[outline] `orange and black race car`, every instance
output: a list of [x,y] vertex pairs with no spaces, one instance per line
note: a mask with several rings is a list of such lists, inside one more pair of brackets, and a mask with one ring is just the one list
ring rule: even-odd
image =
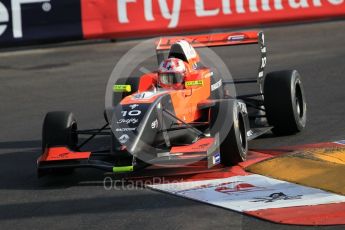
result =
[[[301,78],[296,70],[288,70],[273,72],[263,75],[266,62],[266,49],[263,32],[249,31],[251,32],[229,33],[162,38],[158,41],[156,49],[159,67],[157,71],[145,74],[138,78],[118,79],[113,86],[113,107],[105,111],[105,124],[101,129],[78,130],[76,121],[72,113],[61,111],[48,113],[44,120],[42,135],[42,153],[37,162],[39,176],[59,172],[72,172],[75,168],[90,167],[116,173],[131,172],[152,165],[175,167],[179,165],[186,165],[206,159],[209,168],[219,164],[230,166],[246,160],[249,141],[269,131],[279,135],[293,134],[302,131],[306,124],[306,105]],[[233,80],[224,78],[218,71],[205,65],[195,49],[205,47],[244,45],[246,44],[259,44],[261,59],[258,74],[253,78]],[[111,148],[100,151],[86,151],[82,148],[97,135],[107,135],[111,141]],[[229,93],[228,85],[247,84],[257,84],[257,92],[244,95],[236,95]],[[80,135],[91,135],[83,141],[78,140]]]

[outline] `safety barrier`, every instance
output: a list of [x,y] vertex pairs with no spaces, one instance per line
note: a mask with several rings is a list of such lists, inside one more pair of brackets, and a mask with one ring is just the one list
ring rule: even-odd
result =
[[231,28],[243,26],[250,26],[274,23],[301,21],[345,16],[345,0],[0,0],[0,46],[23,44],[45,41],[90,39],[97,38],[118,38],[137,37],[196,31],[204,31],[222,28]]
[[76,40],[83,39],[83,36],[81,20],[81,13],[80,0],[0,0],[0,46],[5,47],[11,45],[15,45],[62,40]]

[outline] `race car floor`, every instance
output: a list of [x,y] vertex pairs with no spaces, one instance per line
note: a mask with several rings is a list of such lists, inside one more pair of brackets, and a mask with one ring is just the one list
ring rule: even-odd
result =
[[[292,226],[274,224],[234,212],[146,189],[136,188],[130,183],[107,191],[103,185],[103,173],[91,170],[79,170],[70,177],[59,176],[36,179],[35,162],[40,153],[41,126],[45,113],[52,110],[68,110],[74,112],[78,120],[78,126],[82,128],[100,127],[103,123],[104,92],[108,78],[115,64],[137,41],[124,41],[119,43],[92,42],[43,47],[4,52],[0,52],[0,171],[0,229],[83,229],[87,228],[96,229],[215,229],[219,228],[234,229],[279,229],[343,229],[345,226],[312,227]],[[276,137],[269,134],[249,144],[251,148],[269,148],[345,139],[345,95],[344,84],[345,62],[345,21],[333,21],[306,24],[264,28],[268,50],[268,71],[286,69],[298,69],[303,79],[308,103],[308,126],[304,132],[296,136]],[[225,62],[231,62],[236,68],[231,72],[239,73],[247,67],[258,64],[258,57],[249,55],[246,48],[239,49],[222,49],[218,52]]]

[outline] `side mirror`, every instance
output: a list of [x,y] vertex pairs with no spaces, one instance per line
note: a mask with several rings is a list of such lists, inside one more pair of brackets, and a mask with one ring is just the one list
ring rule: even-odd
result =
[[186,92],[188,92],[186,89],[185,93],[185,97],[187,97],[192,96],[193,92],[193,90],[191,87],[189,90],[189,94]]

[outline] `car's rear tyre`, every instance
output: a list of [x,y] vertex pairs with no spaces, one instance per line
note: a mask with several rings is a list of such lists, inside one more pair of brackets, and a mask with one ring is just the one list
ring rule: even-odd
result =
[[307,107],[300,75],[296,70],[287,70],[283,71],[272,72],[266,75],[264,85],[264,102],[268,123],[273,126],[272,132],[277,135],[290,135],[301,131],[306,127],[307,113]]
[[241,107],[246,105],[242,102],[237,101],[239,100],[225,100],[218,102],[217,106],[212,109],[211,114],[215,117],[211,121],[213,127],[211,127],[211,133],[216,134],[217,132],[219,133],[220,147],[220,151],[221,163],[225,166],[232,166],[237,164],[246,160],[248,149],[247,128],[249,123],[246,111],[247,110]]

